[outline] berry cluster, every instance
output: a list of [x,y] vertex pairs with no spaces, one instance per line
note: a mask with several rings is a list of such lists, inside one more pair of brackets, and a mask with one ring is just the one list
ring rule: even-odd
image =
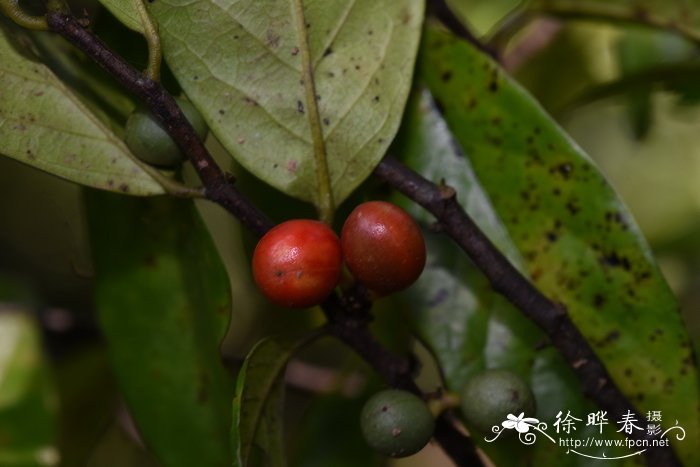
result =
[[278,225],[267,233],[259,242],[254,252],[252,266],[254,279],[263,294],[274,303],[289,308],[303,308],[318,304],[331,294],[340,278],[343,261],[357,281],[379,295],[385,295],[405,289],[418,279],[424,267],[426,258],[425,243],[420,229],[414,220],[401,208],[393,204],[380,201],[362,203],[353,210],[343,226],[340,239],[328,226],[318,221],[306,220],[291,220]]

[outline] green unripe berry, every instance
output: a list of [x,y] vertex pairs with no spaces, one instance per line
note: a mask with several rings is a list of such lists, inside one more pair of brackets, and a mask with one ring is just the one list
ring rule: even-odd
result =
[[429,441],[432,436],[435,425],[434,419],[425,402],[415,395],[405,391],[389,389],[379,392],[370,398],[363,407],[361,414],[361,430],[366,441],[374,450],[391,457],[403,457],[411,455],[422,449]]
[[[129,117],[126,123],[126,130],[125,142],[133,154],[143,161],[154,166],[169,167],[175,167],[183,161],[183,155],[175,143],[156,119],[146,109],[137,108]],[[203,117],[189,101],[181,98],[175,98],[176,102],[200,138],[205,138],[208,129]]]
[[491,369],[477,374],[468,380],[462,392],[461,399],[461,407],[468,424],[485,433],[490,433],[494,425],[500,426],[502,422],[506,420],[508,414],[518,415],[525,412],[525,416],[534,416],[536,409],[535,398],[528,384],[519,376],[511,371],[499,369]]

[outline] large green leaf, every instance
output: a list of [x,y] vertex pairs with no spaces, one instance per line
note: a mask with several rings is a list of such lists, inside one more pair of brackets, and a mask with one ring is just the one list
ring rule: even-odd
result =
[[[338,203],[365,179],[384,154],[397,129],[410,86],[423,12],[423,2],[416,0],[338,0],[303,3],[306,29],[299,31],[295,10],[302,0],[235,1],[191,0],[159,0],[149,6],[159,25],[166,60],[185,91],[205,117],[212,131],[234,157],[253,174],[289,195],[318,204],[318,186],[309,109],[318,106],[333,192]],[[316,99],[309,102],[305,97],[301,48],[304,36],[308,36],[310,60],[313,65]]]
[[[537,418],[551,425],[559,410],[568,410],[584,421],[587,414],[597,411],[595,406],[584,397],[577,379],[562,357],[553,348],[539,345],[547,339],[543,333],[494,291],[487,280],[449,238],[426,230],[428,257],[426,268],[417,283],[407,291],[407,303],[417,335],[430,349],[439,363],[447,389],[459,392],[469,378],[485,368],[506,368],[519,374],[529,382],[538,402]],[[410,102],[400,134],[401,143],[397,150],[408,165],[428,178],[436,181],[443,180],[457,191],[458,200],[486,233],[511,260],[516,266],[522,268],[524,263],[475,176],[469,163],[460,150],[435,107],[430,95],[426,92]],[[483,433],[472,431],[474,439],[497,465],[538,465],[583,466],[592,463],[588,458],[567,454],[565,449],[543,438],[531,446],[525,446],[512,437],[488,444]],[[398,199],[425,227],[434,221],[431,215],[413,203]],[[579,425],[576,439],[582,439],[597,432],[591,428],[585,428],[585,422]],[[613,455],[613,450],[587,448],[584,453],[601,457],[604,452],[609,456]],[[610,439],[619,438],[610,427],[604,434]],[[630,453],[620,449],[621,456]],[[606,461],[614,466],[620,462]]]
[[686,441],[674,443],[680,455],[691,465],[700,462],[695,446],[700,438],[698,375],[693,353],[676,301],[659,271],[644,240],[623,204],[589,159],[524,90],[503,73],[490,59],[469,45],[431,26],[427,31],[419,67],[421,75],[432,91],[459,143],[469,159],[479,180],[521,254],[529,276],[546,295],[566,306],[572,318],[605,364],[618,385],[642,413],[660,409],[664,415],[663,425],[670,426],[677,420],[688,431]]
[[233,452],[233,465],[239,467],[247,467],[254,464],[253,459],[273,467],[285,466],[285,457],[282,428],[283,424],[284,394],[284,372],[288,360],[300,348],[319,336],[318,331],[301,337],[266,338],[256,344],[247,356],[239,374],[233,406],[233,416],[231,428],[231,444]]
[[0,465],[11,467],[41,467],[58,465],[60,459],[55,443],[57,396],[43,355],[39,329],[36,322],[29,313],[8,304],[0,304]]
[[217,252],[191,201],[168,199],[142,199],[91,192],[88,201],[97,279],[96,301],[102,328],[107,340],[116,375],[139,430],[148,446],[165,467],[202,465],[213,466],[230,465],[228,439],[232,382],[221,364],[219,346],[228,326],[230,307],[229,281]]
[[151,169],[135,161],[122,141],[92,113],[47,67],[32,58],[32,52],[23,35],[0,22],[0,140],[2,144],[0,152],[4,155],[71,181],[100,189],[138,195],[150,195],[164,193],[163,189],[149,173]]

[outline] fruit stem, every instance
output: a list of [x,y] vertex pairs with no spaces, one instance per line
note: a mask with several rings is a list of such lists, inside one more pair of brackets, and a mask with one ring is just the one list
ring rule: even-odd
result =
[[299,47],[302,63],[303,82],[305,90],[306,112],[308,116],[313,144],[315,163],[317,176],[318,192],[317,206],[320,220],[328,224],[332,222],[335,208],[328,166],[327,155],[320,117],[318,109],[313,70],[308,41],[306,21],[301,0],[294,0],[293,4],[297,28],[299,36]]
[[47,21],[45,16],[35,16],[27,14],[19,5],[19,0],[0,0],[0,10],[10,19],[15,23],[20,26],[27,29],[44,31],[48,29]]
[[459,407],[460,403],[460,398],[458,394],[451,392],[442,392],[438,398],[430,399],[427,402],[429,408],[434,417],[438,417],[441,413],[447,410],[452,409]]
[[152,20],[145,6],[144,0],[132,0],[139,13],[144,31],[143,34],[146,40],[148,48],[148,62],[145,74],[152,80],[158,82],[160,79],[160,69],[162,58],[162,49],[157,27]]

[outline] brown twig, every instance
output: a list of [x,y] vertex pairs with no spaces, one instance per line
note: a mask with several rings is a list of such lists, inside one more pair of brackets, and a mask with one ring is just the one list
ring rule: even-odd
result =
[[108,72],[123,86],[143,102],[166,129],[176,143],[190,159],[205,187],[205,197],[221,205],[234,215],[250,230],[259,236],[271,228],[273,223],[233,186],[226,175],[220,168],[194,131],[173,98],[159,83],[148,78],[117,55],[90,31],[81,26],[74,16],[61,12],[49,12],[47,18],[50,30],[58,33],[65,38]]
[[499,50],[484,43],[477,38],[455,14],[448,5],[445,0],[429,0],[428,5],[428,11],[455,35],[467,41],[483,52],[491,57],[496,61],[500,61]]
[[[434,184],[391,157],[386,157],[375,170],[375,175],[432,213],[440,224],[441,230],[452,238],[467,254],[488,279],[495,290],[507,299],[544,331],[552,343],[557,348],[580,379],[585,395],[613,416],[619,418],[631,411],[638,420],[642,418],[613,382],[603,364],[573,323],[563,306],[553,302],[535,287],[517,270],[486,236],[458,203],[454,191]],[[671,447],[647,449],[645,455],[650,465],[677,466],[681,465]],[[630,437],[634,439],[649,439],[646,432],[639,433],[635,431]]]
[[[256,206],[234,187],[200,140],[170,94],[158,83],[149,79],[114,53],[95,35],[82,27],[74,16],[66,13],[52,12],[47,15],[49,28],[62,36],[110,73],[117,81],[143,102],[166,129],[173,139],[193,164],[205,188],[206,198],[224,207],[239,220],[246,228],[259,237],[273,226],[272,221],[259,210]],[[361,355],[390,385],[422,394],[413,380],[411,360],[391,353],[376,340],[368,328],[370,304],[359,290],[355,289],[341,298],[334,294],[322,305],[328,320],[328,331]],[[458,466],[481,466],[482,462],[477,455],[472,441],[458,430],[450,420],[446,413],[437,419],[435,438]]]

